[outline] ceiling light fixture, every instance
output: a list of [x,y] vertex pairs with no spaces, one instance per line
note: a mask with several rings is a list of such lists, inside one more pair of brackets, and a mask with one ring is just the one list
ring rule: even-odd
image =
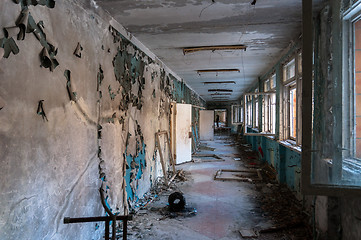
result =
[[192,53],[200,51],[216,51],[233,50],[246,50],[247,47],[245,45],[239,44],[241,45],[227,45],[211,46],[207,46],[191,47],[187,47],[183,48],[183,53],[184,55],[190,53]]
[[206,85],[207,84],[236,84],[236,82],[234,81],[219,81],[217,82],[202,82]]
[[220,103],[228,103],[231,101],[229,100],[224,100],[220,101],[212,101],[217,104]]
[[229,98],[214,98],[211,100],[229,100]]
[[231,89],[209,89],[208,92],[233,92],[233,90]]
[[230,93],[215,93],[211,94],[211,96],[222,96],[233,95]]
[[197,70],[198,75],[199,74],[202,73],[217,72],[215,73],[222,72],[240,72],[240,70],[238,69],[205,69],[203,70]]

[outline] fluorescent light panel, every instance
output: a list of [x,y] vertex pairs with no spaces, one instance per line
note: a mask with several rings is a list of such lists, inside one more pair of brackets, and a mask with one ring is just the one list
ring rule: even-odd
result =
[[206,85],[207,84],[236,84],[236,82],[234,81],[219,81],[217,82],[202,82]]
[[215,93],[211,94],[211,96],[218,96],[231,95],[231,93]]
[[200,51],[211,51],[222,50],[220,51],[229,50],[246,50],[247,47],[244,45],[241,44],[237,45],[225,45],[211,46],[207,46],[189,47],[183,48],[183,51],[184,55],[188,53],[192,53]]
[[231,89],[208,89],[208,92],[233,92],[233,90]]
[[197,70],[197,72],[198,74],[203,73],[218,72],[216,73],[221,72],[240,72],[240,70],[238,69],[204,69],[202,70]]

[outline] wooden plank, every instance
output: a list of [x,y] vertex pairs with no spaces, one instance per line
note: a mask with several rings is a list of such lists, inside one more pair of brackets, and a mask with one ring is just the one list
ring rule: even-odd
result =
[[226,169],[221,169],[222,172],[232,172],[247,173],[257,173],[257,170],[240,170]]
[[253,229],[249,229],[243,228],[245,229],[240,229],[239,231],[243,239],[244,238],[256,238],[258,237],[258,233]]
[[175,165],[175,161],[173,157],[172,149],[171,148],[170,139],[168,135],[168,132],[166,132],[167,141],[168,145],[168,147],[170,154],[170,159],[173,171],[173,173],[176,173]]
[[160,144],[160,140],[159,135],[160,134],[156,133],[156,139],[158,144],[157,145],[159,152],[162,168],[164,176],[166,186],[167,184],[168,186],[168,181],[166,169],[164,160],[163,155],[163,154]]

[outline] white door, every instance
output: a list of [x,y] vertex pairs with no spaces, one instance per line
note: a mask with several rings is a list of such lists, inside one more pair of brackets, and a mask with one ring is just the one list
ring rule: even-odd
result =
[[200,130],[200,140],[203,140],[210,141],[214,140],[214,111],[212,110],[200,110],[200,122],[199,126]]
[[178,164],[191,161],[192,160],[191,156],[192,152],[191,150],[192,146],[192,135],[191,131],[192,117],[192,105],[188,104],[176,104],[176,119],[175,123],[176,127],[175,132],[176,139],[175,140],[176,155],[175,160],[176,158],[176,164]]

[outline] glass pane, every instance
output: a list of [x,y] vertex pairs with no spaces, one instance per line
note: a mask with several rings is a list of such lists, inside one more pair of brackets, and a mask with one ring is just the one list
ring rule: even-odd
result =
[[289,118],[290,126],[290,138],[296,138],[296,131],[297,133],[296,124],[297,118],[296,113],[297,109],[296,100],[296,88],[294,88],[290,90],[290,120]]
[[264,84],[264,92],[266,92],[270,90],[270,80],[266,80]]
[[272,95],[270,99],[271,99],[270,114],[270,127],[271,133],[275,134],[275,129],[276,113],[276,95]]
[[270,79],[270,85],[271,89],[274,89],[276,86],[276,75],[274,74]]
[[255,117],[255,127],[258,127],[258,118],[259,114],[258,116],[259,111],[258,106],[259,108],[258,103],[258,99],[255,104],[255,114],[256,112]]
[[[359,20],[349,24],[351,34],[348,36],[353,43],[352,45],[345,44],[345,53],[350,52],[350,56],[355,61],[348,61],[354,64],[350,66],[351,72],[347,69],[343,69],[344,74],[342,79],[334,79],[333,85],[341,86],[328,89],[315,73],[314,90],[313,146],[311,172],[312,174],[311,183],[328,186],[331,185],[345,188],[348,187],[361,187],[361,74],[361,41],[361,21]],[[340,97],[339,101],[343,105],[336,111],[330,111],[330,107],[336,108],[334,98],[335,94]],[[349,28],[344,31],[348,32]],[[317,64],[317,56],[315,60]]]
[[285,77],[284,81],[287,81],[294,77],[295,77],[295,61],[294,59],[292,60],[284,67],[285,73]]

